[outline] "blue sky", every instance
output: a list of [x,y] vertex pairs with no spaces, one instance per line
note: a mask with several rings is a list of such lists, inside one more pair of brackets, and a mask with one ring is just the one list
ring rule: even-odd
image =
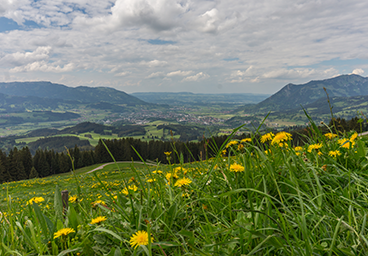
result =
[[134,92],[161,91],[175,92],[184,91],[199,93],[274,93],[289,83],[301,84],[311,80],[326,79],[342,74],[358,74],[366,77],[368,70],[368,47],[367,43],[368,25],[368,2],[359,0],[342,1],[336,0],[246,0],[212,0],[106,0],[2,0],[0,7],[0,82],[41,80],[73,86],[108,86],[130,93]]

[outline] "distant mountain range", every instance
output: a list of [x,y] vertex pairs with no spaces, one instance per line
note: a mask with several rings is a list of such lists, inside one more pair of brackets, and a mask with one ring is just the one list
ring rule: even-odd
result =
[[65,85],[42,81],[40,82],[18,82],[0,83],[0,93],[13,96],[30,97],[28,96],[50,99],[60,99],[66,101],[76,101],[84,103],[91,103],[106,102],[112,104],[119,104],[132,106],[137,105],[148,105],[149,103],[143,101],[122,91],[117,90],[113,88],[103,87],[95,87],[97,88],[81,86],[75,88],[66,86]]
[[311,81],[307,83],[298,85],[289,83],[279,91],[268,98],[257,104],[252,106],[246,106],[238,109],[246,112],[257,113],[265,113],[270,111],[275,112],[282,112],[292,110],[292,109],[299,110],[303,107],[316,108],[322,106],[323,102],[328,106],[326,93],[323,88],[325,88],[330,98],[340,102],[349,102],[351,104],[357,101],[346,99],[352,97],[368,95],[368,78],[352,74],[350,75],[343,75],[328,79],[325,80]]

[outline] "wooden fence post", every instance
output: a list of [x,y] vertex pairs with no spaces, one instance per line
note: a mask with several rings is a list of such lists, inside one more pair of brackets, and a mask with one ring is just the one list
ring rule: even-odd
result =
[[62,191],[61,192],[62,199],[63,205],[63,214],[66,214],[68,208],[69,194],[68,190],[64,190]]

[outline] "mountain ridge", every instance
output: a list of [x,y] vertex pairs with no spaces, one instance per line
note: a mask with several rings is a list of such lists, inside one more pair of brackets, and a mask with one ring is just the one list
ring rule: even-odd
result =
[[253,106],[240,108],[239,110],[250,111],[255,112],[284,111],[298,108],[298,107],[310,104],[326,96],[325,87],[329,97],[350,97],[368,95],[368,78],[353,74],[349,75],[344,75],[322,80],[313,80],[304,84],[294,84],[290,83],[286,85],[277,92],[261,102]]
[[40,81],[38,82],[0,82],[0,93],[12,96],[34,96],[42,98],[60,99],[67,100],[75,100],[81,102],[93,103],[100,102],[105,102],[117,104],[136,105],[148,105],[150,104],[122,91],[108,87],[89,87],[85,86],[71,87],[61,84],[52,83],[48,81]]

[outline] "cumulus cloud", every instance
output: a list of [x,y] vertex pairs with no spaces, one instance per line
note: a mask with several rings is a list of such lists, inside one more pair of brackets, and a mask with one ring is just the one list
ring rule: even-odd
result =
[[198,73],[196,75],[187,77],[182,80],[183,81],[189,82],[192,81],[196,81],[205,79],[209,77],[209,75],[202,72]]
[[[106,84],[117,87],[129,80],[129,84],[140,84],[140,90],[155,91],[155,86],[161,85],[160,90],[183,90],[175,87],[184,85],[179,81],[198,81],[198,85],[188,89],[207,91],[210,80],[227,88],[229,92],[239,91],[239,86],[235,83],[242,83],[243,90],[249,92],[275,91],[288,82],[304,83],[310,80],[324,79],[353,70],[353,74],[363,74],[361,70],[368,65],[364,60],[368,59],[366,40],[368,17],[368,2],[358,0],[342,1],[338,5],[333,1],[298,1],[292,2],[284,0],[275,1],[239,0],[228,1],[150,0],[52,0],[0,0],[0,15],[13,20],[19,24],[17,29],[0,33],[0,74],[12,71],[21,73],[11,76],[21,79],[38,79],[58,81],[60,77],[57,72],[70,72],[69,84],[85,84],[93,80],[93,86]],[[254,82],[260,82],[258,86],[245,86]],[[360,59],[358,69],[353,59]],[[43,73],[31,73],[42,69]],[[74,68],[70,69],[73,62]]]
[[355,69],[351,72],[353,73],[351,74],[362,75],[365,73],[363,69],[359,68]]
[[9,72],[13,73],[24,72],[40,71],[45,72],[53,72],[58,73],[72,71],[75,66],[73,63],[71,63],[67,64],[62,67],[59,65],[53,65],[44,61],[35,61],[37,62],[30,63],[24,66],[21,66],[10,69]]
[[120,72],[114,75],[114,76],[121,77],[126,76],[132,73],[129,71],[123,71],[125,72]]
[[165,61],[155,60],[151,60],[153,61],[142,61],[140,64],[143,66],[147,66],[152,68],[153,67],[158,67],[167,65],[167,62]]
[[180,15],[186,11],[187,5],[182,3],[184,1],[160,0],[117,0],[111,10],[111,14],[106,16],[89,18],[90,17],[77,17],[74,21],[74,25],[91,26],[95,26],[99,29],[118,30],[122,27],[140,27],[142,26],[147,27],[155,31],[161,31],[170,30],[178,24]]
[[179,71],[174,71],[167,74],[168,77],[173,76],[186,76],[190,75],[193,71],[185,71],[177,70]]
[[159,77],[163,77],[164,76],[164,72],[156,72],[152,73],[146,77],[147,79]]
[[20,66],[28,63],[32,63],[36,61],[47,60],[49,57],[51,51],[51,47],[50,46],[47,46],[43,47],[38,47],[35,51],[31,52],[17,52],[10,54],[6,55],[2,58],[0,60],[0,65],[5,65],[5,64],[9,65]]

